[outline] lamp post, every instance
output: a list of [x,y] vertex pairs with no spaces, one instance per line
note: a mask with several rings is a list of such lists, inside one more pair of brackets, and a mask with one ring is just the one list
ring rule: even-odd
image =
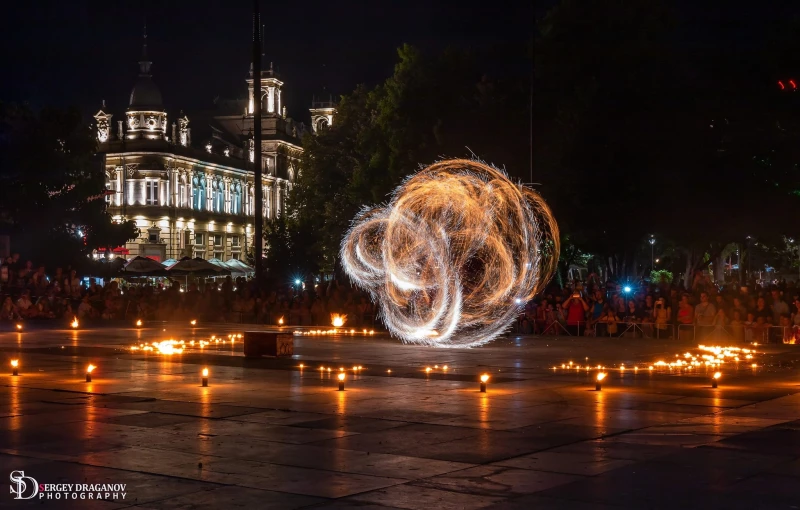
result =
[[751,273],[751,267],[752,253],[751,244],[752,238],[750,235],[746,236],[747,246],[747,254],[748,266],[747,277],[746,281],[749,285],[749,280]]
[[654,268],[654,245],[656,241],[653,235],[651,235],[649,240],[648,241],[651,246],[651,272]]

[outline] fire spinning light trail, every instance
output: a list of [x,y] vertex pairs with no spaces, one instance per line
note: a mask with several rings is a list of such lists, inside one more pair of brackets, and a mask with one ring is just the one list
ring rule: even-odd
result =
[[360,212],[342,243],[341,252],[344,268],[355,283],[369,292],[380,305],[382,317],[390,331],[405,342],[445,347],[472,347],[491,341],[503,332],[519,314],[521,306],[543,287],[556,267],[559,251],[558,227],[549,209],[540,196],[531,189],[512,183],[502,171],[478,161],[458,159],[438,162],[420,171],[395,190],[388,205]]

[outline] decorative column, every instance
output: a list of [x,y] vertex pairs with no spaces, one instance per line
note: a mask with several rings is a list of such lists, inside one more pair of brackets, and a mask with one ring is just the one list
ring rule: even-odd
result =
[[213,203],[212,182],[213,184],[212,175],[209,173],[205,174],[206,184],[206,208],[205,210],[209,211],[213,211]]
[[223,179],[224,185],[224,193],[225,191],[224,200],[224,213],[230,213],[232,209],[231,208],[231,178],[226,177]]
[[275,112],[275,87],[270,85],[267,89],[267,110],[270,114]]

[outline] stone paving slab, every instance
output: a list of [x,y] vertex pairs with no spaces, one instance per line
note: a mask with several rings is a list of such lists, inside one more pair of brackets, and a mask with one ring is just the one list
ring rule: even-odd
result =
[[[240,344],[179,356],[129,354],[123,347],[167,335],[188,340],[243,331],[238,326],[208,325],[191,330],[165,323],[164,328],[28,331],[21,335],[0,333],[0,359],[22,359],[20,377],[0,372],[0,464],[46,483],[126,483],[129,500],[63,501],[14,500],[7,491],[0,491],[0,508],[210,509],[215,508],[450,508],[561,509],[675,508],[677,502],[692,502],[684,507],[768,509],[800,507],[800,385],[796,381],[795,346],[766,347],[757,371],[726,369],[719,389],[710,389],[706,375],[660,371],[632,373],[610,370],[601,392],[593,391],[596,369],[575,371],[552,370],[569,361],[607,365],[667,359],[693,346],[674,341],[633,342],[629,339],[537,338],[502,339],[476,350],[444,350],[406,346],[378,334],[373,337],[296,337],[294,358],[244,360]],[[338,367],[346,368],[346,392],[336,392]],[[491,373],[487,394],[478,392],[477,376]],[[198,376],[203,366],[211,369],[210,386],[202,388]],[[83,380],[89,361],[99,366],[92,384]],[[446,364],[448,368],[425,373],[425,367]]]

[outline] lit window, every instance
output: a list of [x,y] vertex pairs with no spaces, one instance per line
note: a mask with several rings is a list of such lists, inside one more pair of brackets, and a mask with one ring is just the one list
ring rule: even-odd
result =
[[158,181],[146,181],[146,205],[158,205]]

